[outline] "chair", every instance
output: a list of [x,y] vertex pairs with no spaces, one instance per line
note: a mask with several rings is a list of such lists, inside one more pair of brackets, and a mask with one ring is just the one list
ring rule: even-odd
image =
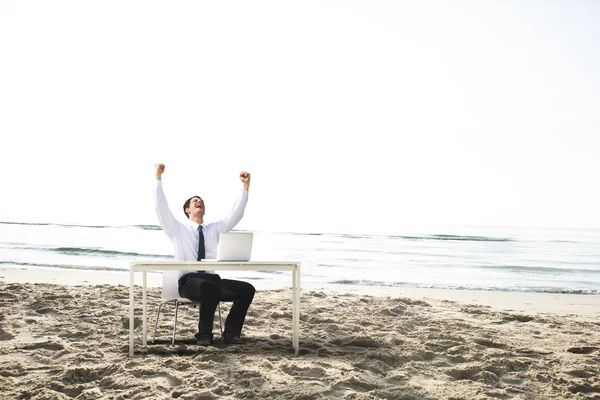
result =
[[[158,321],[162,307],[168,303],[174,303],[175,307],[174,318],[174,324],[172,338],[172,346],[174,346],[177,321],[177,317],[179,305],[190,305],[195,308],[199,307],[200,302],[196,302],[179,296],[177,284],[178,280],[178,271],[163,271],[163,281],[161,297],[163,301],[160,305],[157,313],[152,342],[154,345],[155,341],[156,332],[158,325]],[[221,335],[223,334],[223,324],[221,312],[220,302],[218,306],[219,315],[219,319]]]

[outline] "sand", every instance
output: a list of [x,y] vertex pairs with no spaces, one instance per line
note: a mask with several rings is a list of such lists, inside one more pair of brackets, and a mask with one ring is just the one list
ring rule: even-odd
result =
[[[583,295],[548,293],[459,290],[404,287],[392,287],[311,283],[302,281],[302,289],[330,292],[339,292],[379,296],[406,297],[414,299],[428,299],[449,300],[467,304],[490,306],[498,310],[529,313],[577,314],[594,315],[600,319],[600,295]],[[0,266],[0,282],[15,283],[52,283],[70,285],[87,285],[96,284],[129,285],[129,273],[120,271],[86,271],[64,268],[45,268]],[[244,279],[253,283],[258,290],[273,290],[291,287],[291,273],[288,280],[258,280]],[[162,277],[160,273],[148,272],[147,277],[147,287],[162,287]],[[142,284],[142,273],[136,273],[136,284]],[[228,276],[229,271],[221,271],[220,276],[240,279],[236,276]]]
[[[294,356],[291,339],[291,289],[259,289],[244,328],[245,346],[226,346],[217,335],[214,346],[199,348],[192,339],[197,325],[197,310],[188,307],[180,309],[175,347],[170,346],[173,312],[170,307],[160,319],[156,345],[141,346],[141,309],[136,310],[136,355],[128,358],[128,321],[129,287],[116,284],[99,284],[103,279],[88,276],[88,285],[15,282],[13,272],[0,271],[0,399],[210,399],[215,398],[252,399],[600,399],[600,326],[598,296],[577,296],[585,312],[570,312],[574,300],[559,295],[509,294],[524,311],[507,309],[502,301],[498,306],[483,305],[492,292],[467,293],[454,302],[443,298],[443,292],[429,291],[430,296],[417,295],[410,297],[397,288],[388,288],[370,295],[368,288],[341,291],[334,288],[304,287],[302,293],[300,355]],[[160,295],[160,289],[152,286],[149,290],[149,327],[150,339]],[[550,308],[544,308],[542,302],[555,297]]]

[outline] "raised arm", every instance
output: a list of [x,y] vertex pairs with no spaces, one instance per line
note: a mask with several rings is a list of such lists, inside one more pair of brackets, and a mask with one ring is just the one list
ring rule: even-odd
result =
[[181,223],[175,218],[170,209],[163,191],[162,184],[162,175],[165,169],[165,164],[155,164],[155,176],[156,180],[154,192],[154,201],[155,209],[160,225],[165,233],[170,238],[174,237],[178,228]]
[[240,174],[240,179],[243,184],[243,189],[241,194],[236,201],[230,212],[228,216],[221,221],[219,225],[221,232],[228,232],[234,228],[240,221],[244,215],[245,208],[248,201],[248,192],[250,184],[250,173],[243,171]]

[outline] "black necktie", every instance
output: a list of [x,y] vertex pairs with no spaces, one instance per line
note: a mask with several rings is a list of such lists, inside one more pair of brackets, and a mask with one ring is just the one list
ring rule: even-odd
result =
[[198,228],[199,237],[198,254],[197,261],[202,261],[200,260],[205,259],[205,247],[204,240],[203,229],[202,225],[199,225]]
[[[202,261],[200,260],[205,259],[205,248],[203,230],[202,224],[198,226],[199,239],[198,250],[198,254],[197,261]],[[199,271],[197,272],[203,273],[206,271]]]

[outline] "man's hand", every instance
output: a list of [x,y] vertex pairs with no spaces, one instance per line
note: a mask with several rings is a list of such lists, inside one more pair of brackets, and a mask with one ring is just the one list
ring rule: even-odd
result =
[[251,179],[250,173],[246,172],[247,171],[244,171],[240,172],[240,180],[243,182],[245,191],[248,191],[250,183],[250,179]]
[[155,176],[156,180],[161,180],[161,177],[165,170],[165,165],[161,163],[157,164],[155,164]]

